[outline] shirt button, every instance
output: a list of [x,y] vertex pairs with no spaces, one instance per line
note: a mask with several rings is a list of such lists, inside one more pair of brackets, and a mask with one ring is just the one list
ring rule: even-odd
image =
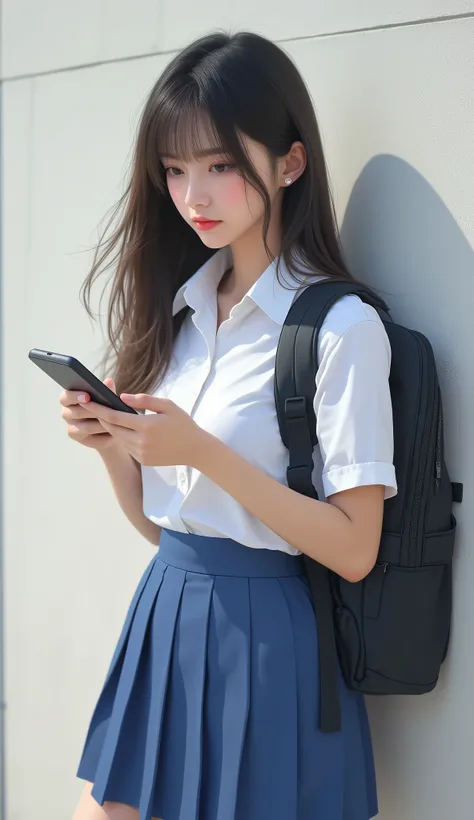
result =
[[184,488],[185,487],[187,483],[187,479],[185,475],[182,473],[180,473],[179,478],[179,482],[180,486]]

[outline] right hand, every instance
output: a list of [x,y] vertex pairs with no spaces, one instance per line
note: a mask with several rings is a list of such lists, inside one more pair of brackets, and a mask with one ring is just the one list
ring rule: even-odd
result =
[[[70,391],[64,390],[60,397],[60,403],[63,408],[61,415],[67,426],[67,434],[71,439],[91,448],[102,451],[114,445],[118,442],[105,430],[97,419],[91,416],[88,410],[78,405],[78,397],[81,393],[86,396],[86,402],[90,399],[89,394],[82,391]],[[103,381],[110,389],[116,392],[115,384],[112,378],[108,378]]]

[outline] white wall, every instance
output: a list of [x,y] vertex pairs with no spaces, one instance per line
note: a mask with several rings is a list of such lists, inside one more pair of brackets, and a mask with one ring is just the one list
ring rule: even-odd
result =
[[471,691],[474,668],[472,647],[474,566],[467,534],[473,531],[474,369],[472,365],[473,272],[474,0],[316,0],[299,4],[298,15],[281,1],[232,4],[210,0],[196,12],[191,2],[176,15],[176,3],[145,0],[74,3],[70,0],[3,0],[2,248],[3,526],[7,820],[62,820],[70,816],[81,786],[74,775],[88,720],[134,587],[153,550],[120,514],[98,457],[67,440],[60,417],[59,392],[26,358],[33,345],[70,352],[95,367],[101,345],[101,332],[93,330],[78,301],[78,290],[87,269],[98,223],[119,194],[141,103],[172,53],[197,35],[218,27],[255,30],[279,41],[295,59],[311,88],[322,128],[346,250],[358,276],[384,289],[397,317],[428,334],[437,354],[446,408],[448,462],[454,479],[465,482],[466,502],[458,512],[459,529],[452,645],[440,684],[431,696],[370,701],[380,787],[381,820],[469,820],[473,815],[471,791],[474,720]]

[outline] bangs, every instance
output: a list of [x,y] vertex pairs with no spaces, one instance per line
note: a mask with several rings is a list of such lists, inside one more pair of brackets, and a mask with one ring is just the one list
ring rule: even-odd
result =
[[212,100],[207,104],[198,98],[200,91],[189,84],[173,95],[169,93],[155,107],[153,119],[148,130],[147,160],[148,172],[153,182],[161,188],[163,171],[159,159],[164,156],[187,162],[212,154],[224,155],[244,171],[249,165],[250,159],[238,125],[232,120],[225,100]]
[[209,148],[223,149],[228,153],[229,147],[225,146],[216,126],[210,119],[208,113],[195,106],[175,106],[162,118],[155,148],[157,155],[175,158],[188,162],[200,156],[202,152]]

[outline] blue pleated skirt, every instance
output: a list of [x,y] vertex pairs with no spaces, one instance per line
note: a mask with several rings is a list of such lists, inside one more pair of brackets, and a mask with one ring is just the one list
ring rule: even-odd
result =
[[133,598],[91,721],[77,773],[78,777],[93,782],[92,795],[99,804],[115,800],[138,808],[141,820],[367,820],[377,814],[376,788],[370,735],[363,697],[347,689],[340,676],[342,731],[330,735],[319,732],[319,684],[316,622],[302,559],[279,551],[250,548],[228,538],[208,537],[162,529],[160,546],[141,578]]

